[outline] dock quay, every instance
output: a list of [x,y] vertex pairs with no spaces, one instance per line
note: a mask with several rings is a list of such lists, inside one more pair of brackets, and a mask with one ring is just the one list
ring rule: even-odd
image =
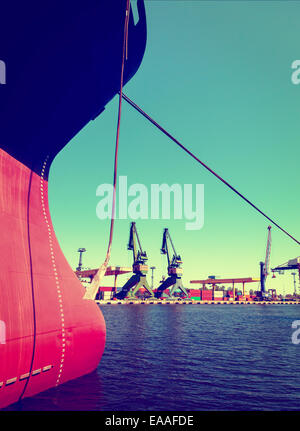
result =
[[149,305],[299,305],[300,301],[217,301],[219,300],[206,301],[198,300],[200,301],[188,300],[179,300],[181,301],[173,300],[169,301],[167,300],[159,301],[161,300],[134,300],[96,300],[94,301],[100,305],[136,305],[140,304]]

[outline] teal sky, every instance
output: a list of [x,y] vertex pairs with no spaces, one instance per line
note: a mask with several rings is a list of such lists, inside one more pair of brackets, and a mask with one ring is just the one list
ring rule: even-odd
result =
[[[291,63],[300,57],[299,30],[300,3],[291,1],[154,1],[146,1],[148,40],[144,60],[136,75],[124,88],[124,92],[206,163],[299,240],[300,236],[299,212],[300,98],[300,86],[291,83]],[[128,175],[128,184],[141,183],[149,187],[153,183],[205,184],[205,226],[199,231],[185,231],[185,220],[136,220],[143,247],[147,252],[150,266],[156,266],[155,281],[159,281],[162,274],[166,274],[166,259],[160,253],[163,227],[168,227],[178,253],[183,257],[184,281],[187,288],[191,279],[205,278],[212,274],[223,277],[259,276],[259,260],[264,260],[268,222],[182,151],[124,102],[122,114],[119,157],[119,175]],[[98,267],[105,258],[109,229],[109,220],[100,221],[96,216],[96,206],[99,201],[95,191],[100,184],[112,182],[118,99],[114,98],[100,117],[86,126],[64,149],[56,158],[51,168],[49,184],[50,208],[54,226],[63,251],[72,267],[76,267],[78,260],[77,247],[85,247],[84,267]],[[130,220],[116,220],[111,260],[112,265],[132,265],[131,252],[127,251]],[[276,266],[300,254],[299,246],[273,226],[272,233],[271,266]],[[268,280],[267,287],[289,292],[293,290],[292,276],[289,274]],[[106,278],[103,284],[112,284],[111,278]],[[120,285],[127,280],[124,276],[119,278]]]

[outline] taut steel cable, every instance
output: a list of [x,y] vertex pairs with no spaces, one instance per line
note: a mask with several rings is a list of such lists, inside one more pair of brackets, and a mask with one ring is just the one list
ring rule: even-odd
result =
[[154,125],[174,142],[182,149],[199,163],[217,178],[245,201],[252,207],[267,219],[284,233],[288,236],[300,246],[300,243],[295,237],[290,234],[277,223],[272,219],[268,216],[249,200],[245,196],[232,186],[218,174],[210,168],[203,162],[194,154],[161,126],[149,115],[144,111],[135,103],[127,96],[122,92],[122,98],[135,109],[147,119]]

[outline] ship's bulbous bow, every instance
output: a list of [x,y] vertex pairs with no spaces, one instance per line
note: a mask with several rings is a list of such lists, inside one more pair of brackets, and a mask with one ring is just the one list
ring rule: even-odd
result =
[[105,323],[101,312],[96,303],[83,299],[84,289],[64,257],[56,238],[51,221],[48,205],[48,183],[44,178],[31,171],[2,150],[0,150],[0,181],[1,187],[0,210],[0,220],[2,235],[0,253],[2,259],[0,276],[1,290],[1,319],[5,324],[5,343],[1,344],[0,367],[0,407],[17,401],[20,396],[29,396],[94,370],[100,361],[105,345]]

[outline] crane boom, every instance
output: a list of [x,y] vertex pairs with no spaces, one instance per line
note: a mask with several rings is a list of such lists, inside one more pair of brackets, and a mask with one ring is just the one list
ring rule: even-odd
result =
[[262,297],[265,293],[265,285],[267,277],[269,273],[270,258],[271,246],[271,226],[268,226],[268,233],[266,251],[265,260],[264,262],[260,262],[260,272],[261,286],[261,290],[260,294]]
[[268,234],[267,243],[265,260],[264,269],[265,276],[266,278],[269,274],[270,259],[271,245],[271,226],[268,226]]
[[168,264],[169,266],[170,262],[168,246],[167,242],[168,230],[166,227],[164,230],[162,244],[161,250],[161,254],[166,254],[167,256]]

